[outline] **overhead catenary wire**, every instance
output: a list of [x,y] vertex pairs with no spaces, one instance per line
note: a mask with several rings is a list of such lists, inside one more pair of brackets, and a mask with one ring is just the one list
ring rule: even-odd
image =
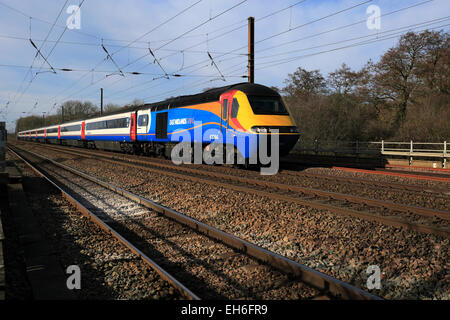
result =
[[[273,61],[272,60],[268,66],[258,67],[262,64],[257,64],[258,70],[260,70],[276,66],[303,58],[309,57],[322,54],[336,51],[358,46],[365,45],[373,43],[387,40],[400,37],[403,32],[397,30],[406,29],[410,29],[412,30],[426,26],[428,27],[422,30],[427,30],[429,26],[433,24],[440,23],[449,19],[449,16],[444,17],[423,22],[409,25],[389,30],[382,33],[390,33],[383,37],[376,38],[377,35],[368,35],[371,37],[375,37],[375,39],[371,39],[348,45],[305,55],[297,56],[292,58],[281,60]],[[363,38],[368,36],[361,36],[363,37],[358,37],[341,41],[342,42]],[[436,29],[448,26],[450,24],[446,24],[431,28],[432,29]],[[162,95],[157,95],[144,98],[144,101],[157,97]],[[338,43],[328,43],[321,46],[327,46]],[[169,91],[162,94],[169,94],[173,91]],[[232,73],[234,70],[227,70],[227,72]],[[392,31],[397,31],[399,32],[392,33]],[[176,92],[179,88],[173,90]]]
[[[236,4],[208,19],[199,24],[185,32],[173,39],[167,42],[155,49],[156,50],[158,50],[179,39],[185,35],[191,32],[216,19],[226,13],[236,8],[244,3],[248,1],[249,0],[242,0]],[[123,69],[135,63],[145,57],[151,54],[149,53],[139,57],[131,62],[121,67],[121,69]],[[102,79],[98,80],[94,84],[104,80],[106,79],[106,77]],[[87,88],[91,86],[91,85],[84,87]],[[66,98],[62,99],[64,101],[65,99]]]
[[[357,4],[340,10],[327,15],[322,17],[308,22],[303,24],[275,34],[260,40],[255,41],[255,45],[273,38],[280,36],[284,34],[307,26],[323,20],[351,10],[373,1],[374,0],[367,0]],[[243,49],[247,47],[245,44],[244,46],[231,50],[228,53],[220,55],[215,59],[217,59],[229,54]],[[201,61],[201,62],[186,66],[183,70],[196,66],[205,62],[206,61]],[[259,21],[265,18],[271,15],[268,15],[259,19]],[[258,21],[256,18],[255,21]],[[218,60],[219,62],[222,60]]]
[[[61,33],[57,40],[54,44],[49,53],[46,55],[45,60],[49,60],[48,59],[51,55],[58,44],[60,40],[68,28],[67,25]],[[38,71],[31,80],[28,85],[23,92],[22,91],[20,98],[26,92],[39,72],[40,72],[44,64],[45,63],[42,63]],[[78,12],[83,4],[85,0],[81,0],[76,12]],[[63,9],[62,8],[60,13],[61,15],[61,13]],[[66,6],[64,4],[63,8]],[[58,17],[57,20],[59,17],[58,15]]]
[[[422,22],[388,30],[375,34],[371,34],[342,40],[310,47],[303,48],[299,48],[290,52],[270,55],[271,56],[260,57],[258,61],[268,58],[275,57],[281,55],[316,49],[329,46],[362,39],[367,38],[376,38],[341,47],[331,49],[305,55],[297,56],[299,59],[313,56],[325,53],[353,47],[382,41],[398,37],[404,33],[404,30],[413,30],[419,28],[428,27],[435,24],[441,23],[450,19],[450,16],[446,16],[440,18],[429,20]],[[274,63],[275,66],[278,65],[296,60],[297,59],[290,60],[291,56],[287,58],[259,63],[255,66],[260,70],[265,69],[267,65]],[[227,70],[230,74],[240,69],[238,67],[237,70]],[[439,28],[447,26],[447,24],[436,27],[431,28],[433,29]],[[384,34],[388,34],[382,38],[379,36]]]
[[[378,37],[383,34],[406,29],[409,29],[413,27],[426,25],[430,25],[442,22],[446,20],[449,20],[450,16],[446,16],[440,18],[434,19],[419,23],[413,24],[392,29],[387,30],[380,32],[375,33],[377,34],[372,34],[361,36],[350,38],[329,43],[310,47],[297,49],[290,51],[258,57],[259,61],[262,60],[278,56],[286,55],[302,51],[320,48],[323,47],[342,43],[371,37]],[[405,31],[400,31],[403,32]]]
[[[39,47],[36,47],[31,38],[31,21],[32,17],[22,13],[20,13],[30,18],[30,36],[29,40],[39,53],[42,49],[48,38],[53,30],[53,29],[62,13],[63,10],[68,1],[69,0],[66,0],[66,1],[59,12],[56,18],[48,32],[44,40]],[[16,105],[16,99],[20,93],[18,92],[22,92],[22,87],[25,82],[26,79],[31,72],[32,75],[32,69],[35,62],[38,56],[37,54],[36,54],[20,85],[19,84],[19,89],[17,90],[13,100],[14,100],[14,105]],[[12,10],[16,10],[15,9],[1,2],[0,3],[0,4],[9,8]],[[21,93],[19,97],[21,97],[23,93]],[[45,59],[43,56],[42,57]]]
[[[364,45],[375,43],[400,37],[403,33],[403,31],[395,32],[395,35],[390,34],[383,37],[379,37],[374,39],[367,40],[344,46],[322,51],[309,54],[292,57],[266,62],[261,68],[257,68],[260,70],[276,66],[287,63],[304,58],[309,57],[315,56],[340,50],[354,47]],[[420,31],[437,29],[449,26],[450,24],[446,24],[435,27],[423,29]]]
[[[308,0],[301,0],[291,5],[281,9],[272,12],[260,18],[259,18],[255,20],[260,21],[277,14],[286,10],[291,9],[295,6],[296,6]],[[221,34],[213,38],[207,40],[209,41],[217,39],[225,35],[240,29],[246,26],[247,26],[247,19],[245,19],[238,22],[233,24],[233,25],[240,24],[240,22],[246,22],[245,24]],[[180,50],[180,52],[183,52],[190,49],[205,43],[205,41],[196,44]],[[233,54],[238,50],[233,50],[233,52],[228,51],[228,52],[221,54],[221,56],[229,54]],[[175,53],[163,57],[158,60],[162,60],[169,57],[177,53]],[[194,70],[194,72],[200,70],[204,68],[204,66]],[[184,61],[183,66],[179,69],[180,71],[185,69],[184,65]],[[220,29],[216,29],[216,31],[218,31],[226,28],[222,28]],[[126,91],[132,88],[131,86],[130,88],[121,91]],[[116,82],[119,82],[123,79],[120,79]],[[208,60],[204,61],[202,62],[208,62]],[[249,54],[243,54],[246,56]],[[201,63],[197,63],[196,66]],[[184,60],[184,56],[183,54],[183,58]],[[214,32],[213,30],[211,33]]]
[[[433,1],[431,0],[432,1],[427,1],[416,4],[408,7],[397,10],[395,10],[387,14],[390,14],[401,11],[401,10],[405,10],[413,7],[427,3]],[[333,31],[335,30],[331,30],[329,31]],[[315,19],[314,21],[316,21]]]
[[227,81],[226,80],[224,76],[215,62],[213,58],[209,52],[208,51],[208,55],[211,60],[211,64],[214,65],[214,66],[220,75],[223,81]]
[[[29,15],[30,14],[25,13],[25,12],[13,7],[2,2],[0,2],[0,5],[5,7],[29,19],[30,19],[41,22],[46,24],[53,25],[53,23],[37,17]],[[86,36],[93,38],[99,39],[101,38],[96,35],[90,34],[79,30],[77,29],[68,29],[72,32],[78,33],[78,34]],[[54,24],[54,26],[61,28],[66,28],[66,26],[64,25]]]
[[[289,9],[302,3],[308,0],[301,0],[287,7],[277,10],[257,19],[259,21],[260,21],[267,18],[272,16]],[[233,32],[246,26],[248,24],[245,24],[221,34],[209,40],[210,41],[221,37],[232,32]],[[181,50],[178,52],[184,52],[205,42],[205,41],[202,42],[197,44]],[[143,55],[145,56],[142,56],[130,63],[127,64],[129,65],[138,61],[148,55]],[[213,33],[227,28],[231,26],[228,26],[228,27],[217,29],[213,31],[212,31],[208,33]],[[242,20],[240,20],[240,21],[231,25],[232,26],[248,20],[246,19]],[[159,61],[173,55],[173,54],[163,57],[158,60]],[[164,48],[160,47],[156,50],[164,50],[162,49]],[[119,79],[116,83],[120,82],[124,79]],[[236,55],[243,55],[247,56],[247,54],[239,54],[239,53]],[[233,53],[235,52],[231,53],[228,52],[227,54],[235,54]],[[178,70],[183,70],[184,68],[183,67]],[[216,17],[212,17],[211,19],[215,18]],[[183,58],[184,60],[184,56],[183,54]],[[219,14],[220,15],[223,13]]]
[[[353,9],[368,3],[373,0],[367,0],[357,4],[340,10],[319,18],[306,23],[295,27],[281,33],[276,34],[258,41],[254,44],[266,41],[272,38],[279,36],[284,33],[289,32],[323,20],[339,14]],[[291,6],[281,9],[255,20],[259,21],[287,9],[291,8]],[[229,52],[218,56],[216,59],[226,55],[229,53],[232,53],[247,47],[243,46],[229,51]],[[185,67],[181,70],[185,70],[192,67],[197,66],[206,62],[208,62],[208,60],[203,61]],[[293,5],[297,5],[305,1],[299,1]],[[193,70],[197,72],[197,69]],[[222,60],[218,60],[219,62]]]
[[[273,49],[277,49],[281,47],[289,44],[294,43],[322,35],[354,26],[359,24],[366,23],[368,19],[364,19],[356,22],[344,25],[311,35],[293,40],[290,40],[286,42],[276,44],[276,45],[257,50],[258,53]],[[418,3],[405,7],[381,14],[380,18],[388,16],[409,9],[426,4],[435,1],[433,0],[429,0]]]
[[[306,1],[307,0],[303,0],[295,3],[285,8],[275,11],[264,16],[258,19],[261,20],[267,18],[285,10],[289,9]],[[128,63],[127,66],[133,64],[133,63],[138,61],[148,55],[144,55],[133,61]],[[228,28],[226,27],[222,28],[211,31],[210,33],[212,33],[223,30],[223,29]],[[234,25],[238,24],[242,21],[246,21],[246,19],[240,21],[233,24]],[[170,42],[172,42],[177,39],[181,37],[180,36],[176,38],[171,40]],[[239,27],[236,29],[243,28],[241,27],[246,26],[246,24],[244,25]],[[158,50],[162,50],[163,47],[159,47]],[[232,30],[227,32],[228,33],[232,31],[233,31],[237,30],[235,29]],[[237,5],[241,5],[244,1],[242,1],[242,2]],[[222,13],[218,15],[216,15],[216,17],[220,15],[224,13]],[[211,17],[211,20],[215,18],[215,17]],[[81,78],[76,81],[77,82],[82,79]],[[123,79],[118,79],[120,80],[116,82],[119,82]],[[225,35],[223,34],[218,37]],[[185,50],[189,50],[187,49],[182,49]],[[243,54],[241,55],[245,55],[247,54]],[[169,41],[168,43],[165,44],[169,44]],[[85,75],[81,76],[84,77]],[[71,84],[74,85],[75,83]],[[230,52],[227,53],[230,54]],[[240,55],[242,54],[237,54]]]
[[[111,62],[115,65],[118,70],[120,74],[120,75],[124,76],[124,74],[121,69],[117,64],[110,54],[109,53],[107,49],[105,48],[103,44],[101,45],[103,50],[105,51],[107,55],[106,59],[109,60],[107,59],[111,60]],[[107,74],[106,77],[108,76]]]
[[[97,47],[101,46],[102,42],[97,43],[87,42],[65,41],[59,41],[59,44],[71,45],[76,46],[88,46]],[[164,48],[159,51],[164,51],[180,53],[178,52],[182,51],[188,53],[204,54],[208,52],[207,50],[185,50]],[[26,41],[30,39],[23,36],[19,36],[0,34],[0,38],[8,39]],[[32,39],[36,43],[43,42],[50,43],[54,43],[57,41],[54,40]],[[130,46],[129,49],[136,49],[147,50],[149,46]],[[103,44],[109,47],[122,47],[119,45],[110,44],[105,43],[105,38]],[[212,54],[223,54],[223,51],[208,51]],[[233,53],[236,55],[244,56],[248,53]],[[159,40],[162,41],[167,41],[171,39]],[[157,41],[152,40],[152,43],[155,43]],[[145,43],[148,44],[148,42]]]
[[[164,25],[187,11],[192,8],[203,0],[199,0],[194,3],[195,4],[190,5],[173,16],[167,19],[153,28],[149,31],[143,34],[143,35],[132,41],[127,45],[123,46],[111,54],[111,56],[123,49],[126,48],[132,44],[137,40],[138,41],[144,37],[148,35]],[[90,73],[88,72],[87,72],[75,81],[67,88],[64,89],[66,90],[71,88],[82,79]],[[106,60],[104,58],[91,69],[94,70]],[[55,98],[64,92],[65,91],[63,91],[59,93],[52,99],[57,99]],[[133,64],[129,62],[126,66],[122,67],[122,69],[127,66]]]
[[[278,48],[284,45],[298,42],[303,40],[310,39],[315,37],[333,32],[340,30],[366,22],[366,19],[338,27],[321,32],[286,42],[261,49],[256,50],[256,53],[260,53],[269,50]],[[406,10],[428,3],[435,1],[433,0],[428,0],[416,4],[395,10],[381,15],[380,17],[383,17]],[[218,60],[218,62],[222,62],[236,59],[238,57],[231,57],[227,58]],[[235,49],[235,50],[242,49],[243,47]],[[258,41],[257,44],[258,44],[263,41]],[[260,59],[260,57],[257,58]]]
[[[285,55],[291,53],[289,52],[285,53],[281,52],[283,53],[278,53],[274,55],[270,55],[263,57],[259,57],[259,59],[268,59],[273,56]],[[103,71],[98,70],[90,69],[78,69],[81,70],[86,71],[88,74],[93,73],[97,73],[97,71],[100,73]],[[166,50],[168,51],[172,50],[175,53],[181,52],[181,50],[164,48],[160,50],[162,51]],[[334,43],[330,44],[325,44],[311,48],[309,49],[312,49],[328,45],[336,44],[337,43]],[[145,74],[150,75],[150,73],[140,72],[141,71],[136,71],[135,75],[141,74]],[[219,63],[226,60],[222,59],[222,60],[218,59],[218,57],[215,57],[216,61]],[[199,76],[212,78],[214,76],[201,75],[197,75]],[[223,54],[225,55],[229,54],[233,54],[233,52],[229,53],[225,52],[223,52],[219,54]],[[183,66],[180,70],[185,71],[187,67]],[[259,50],[256,52],[261,52],[265,50],[270,50],[266,48],[262,49],[264,50]],[[210,83],[210,80],[203,81],[203,79],[201,82],[206,83]],[[186,71],[184,74],[185,77],[189,76],[189,75]],[[363,41],[365,42],[361,42],[361,45],[363,45],[369,41]],[[433,1],[431,0],[429,1],[421,2],[423,3],[427,3]],[[244,67],[242,66],[237,66],[240,70]],[[265,67],[265,65],[261,64],[259,64],[260,67]],[[129,74],[133,74],[133,72],[123,72]],[[212,79],[212,81],[221,80],[219,79]],[[233,72],[227,72],[232,76]],[[199,81],[198,83],[197,81],[197,85],[201,85]],[[303,48],[299,50],[305,50],[307,49]],[[318,54],[324,54],[321,52],[319,53],[315,53]],[[345,40],[348,41],[352,41],[349,39]],[[235,65],[234,64],[233,68],[237,67]],[[337,51],[340,48],[336,48]],[[162,76],[162,73],[158,75]],[[162,82],[165,79],[161,79]],[[178,89],[174,89],[176,93],[176,91]],[[198,52],[201,53],[200,49]],[[275,60],[271,63],[276,62]],[[266,66],[270,67],[269,64]],[[63,68],[66,69],[71,69],[69,68]],[[76,72],[75,68],[73,71]],[[163,95],[162,93],[158,96]],[[211,37],[209,39],[211,42]],[[290,26],[291,30],[292,26]],[[333,30],[329,30],[330,32]],[[173,38],[171,39],[175,39],[177,38]],[[283,61],[279,61],[277,62],[281,62]],[[188,36],[187,34],[185,37]],[[158,59],[161,60],[162,58]],[[189,84],[188,87],[190,88]],[[170,72],[167,73],[170,74]],[[333,28],[336,29],[338,28]],[[374,40],[369,40],[372,41]],[[133,46],[128,46],[131,47]],[[204,50],[203,53],[205,52]],[[213,52],[212,50],[211,53]],[[332,52],[334,51],[329,51]],[[246,54],[241,54],[244,55]],[[104,61],[103,59],[102,62]],[[240,75],[235,75],[238,76]],[[258,63],[257,66],[258,67]]]
[[[292,8],[303,3],[308,0],[301,0],[287,7],[277,10],[255,20],[259,22],[265,19],[275,15],[279,13]],[[242,24],[235,28],[212,38],[208,39],[208,41],[212,41],[222,37],[233,32],[243,28],[247,26],[247,19],[245,19],[241,21],[246,23]],[[196,44],[189,46],[181,51],[185,51],[196,47],[201,45],[205,43],[207,41],[203,41]],[[160,60],[165,59],[174,55],[176,53],[162,57]],[[231,53],[226,53],[229,54],[233,54]]]

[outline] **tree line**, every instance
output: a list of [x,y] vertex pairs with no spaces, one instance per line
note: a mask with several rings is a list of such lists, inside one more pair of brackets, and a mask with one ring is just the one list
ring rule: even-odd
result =
[[[71,100],[63,103],[61,107],[58,108],[55,114],[39,116],[33,115],[19,118],[16,122],[16,133],[21,131],[59,124],[63,122],[67,122],[79,120],[97,116],[100,116],[101,112],[99,107],[91,102],[84,102],[76,100]],[[103,115],[108,114],[130,106],[129,105],[121,106],[116,104],[108,103],[103,107]],[[135,100],[130,105],[141,105],[143,101]]]
[[[300,67],[284,81],[285,86],[280,89],[276,88],[282,95],[301,133],[301,140],[306,141],[318,140],[363,141],[389,140],[432,142],[450,141],[449,66],[450,62],[449,33],[441,31],[424,31],[420,33],[409,32],[401,36],[397,44],[381,56],[379,62],[368,61],[360,70],[351,70],[346,64],[325,76],[318,70],[309,71]],[[58,109],[57,113],[46,117],[33,116],[23,117],[16,122],[16,132],[29,129],[61,123],[62,119],[66,122],[99,115],[101,110],[91,102],[67,101]],[[105,107],[105,113],[118,110],[121,106],[108,103]],[[143,102],[136,100],[131,105],[138,105]]]
[[397,44],[382,55],[378,63],[369,61],[359,70],[351,70],[346,64],[325,76],[318,70],[309,71],[300,67],[284,81],[285,86],[280,91],[301,133],[303,141],[323,140],[354,141],[374,141],[383,139],[401,141],[441,142],[450,140],[449,66],[450,60],[449,33],[429,31],[419,33],[409,32],[401,36]]

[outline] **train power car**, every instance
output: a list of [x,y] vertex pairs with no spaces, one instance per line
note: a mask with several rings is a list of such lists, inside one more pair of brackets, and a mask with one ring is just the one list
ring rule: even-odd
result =
[[277,135],[277,150],[280,155],[285,155],[292,149],[299,137],[299,133],[279,95],[275,90],[259,84],[240,83],[232,85],[211,89],[199,94],[171,98],[161,102],[126,108],[113,114],[25,131],[17,133],[19,139],[33,140],[61,144],[69,144],[92,148],[124,151],[122,152],[151,155],[163,155],[169,158],[173,155],[173,149],[181,142],[193,151],[196,147],[207,150],[212,144],[228,148],[219,148],[225,157],[238,156],[245,161],[257,156],[263,140],[268,142],[268,137]]

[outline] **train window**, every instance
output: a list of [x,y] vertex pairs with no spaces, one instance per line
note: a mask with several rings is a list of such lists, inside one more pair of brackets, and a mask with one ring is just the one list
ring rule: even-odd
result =
[[238,113],[239,105],[239,104],[236,98],[234,98],[232,103],[231,112],[231,118],[236,118]]
[[228,99],[224,99],[223,102],[223,111],[222,118],[226,120],[227,119],[228,111]]
[[280,97],[275,97],[253,96],[249,96],[248,98],[254,114],[270,114],[289,115]]
[[71,125],[73,126],[69,126],[61,127],[61,132],[65,132],[80,131],[81,129],[81,125]]
[[118,119],[115,119],[103,121],[99,121],[86,124],[86,130],[95,130],[106,129],[123,128],[127,128],[129,124],[129,118],[122,118]]
[[148,115],[140,115],[138,118],[138,126],[147,126],[148,122]]

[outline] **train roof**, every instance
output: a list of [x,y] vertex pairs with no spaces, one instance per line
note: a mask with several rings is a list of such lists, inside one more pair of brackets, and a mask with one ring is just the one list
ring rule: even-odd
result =
[[163,101],[154,103],[146,104],[137,108],[140,109],[153,108],[151,109],[161,110],[169,108],[175,108],[190,105],[205,103],[219,100],[221,95],[226,92],[232,90],[238,90],[243,92],[248,95],[273,96],[279,96],[278,92],[270,88],[263,85],[245,82],[241,83],[210,89],[198,94],[181,96],[167,99]]
[[[198,94],[181,96],[167,99],[163,101],[141,105],[142,106],[131,106],[122,108],[118,110],[106,113],[102,115],[93,115],[85,118],[84,120],[88,120],[139,110],[151,108],[153,111],[158,110],[162,110],[176,108],[184,106],[192,105],[216,101],[220,100],[220,95],[231,90],[238,90],[243,92],[248,95],[271,96],[279,96],[278,92],[266,86],[253,83],[243,82],[235,84],[210,89]],[[84,121],[82,120],[71,120],[70,122],[66,122],[55,125],[49,126],[50,127],[61,125],[67,125],[75,122]],[[30,129],[24,131],[37,130],[35,129]]]

